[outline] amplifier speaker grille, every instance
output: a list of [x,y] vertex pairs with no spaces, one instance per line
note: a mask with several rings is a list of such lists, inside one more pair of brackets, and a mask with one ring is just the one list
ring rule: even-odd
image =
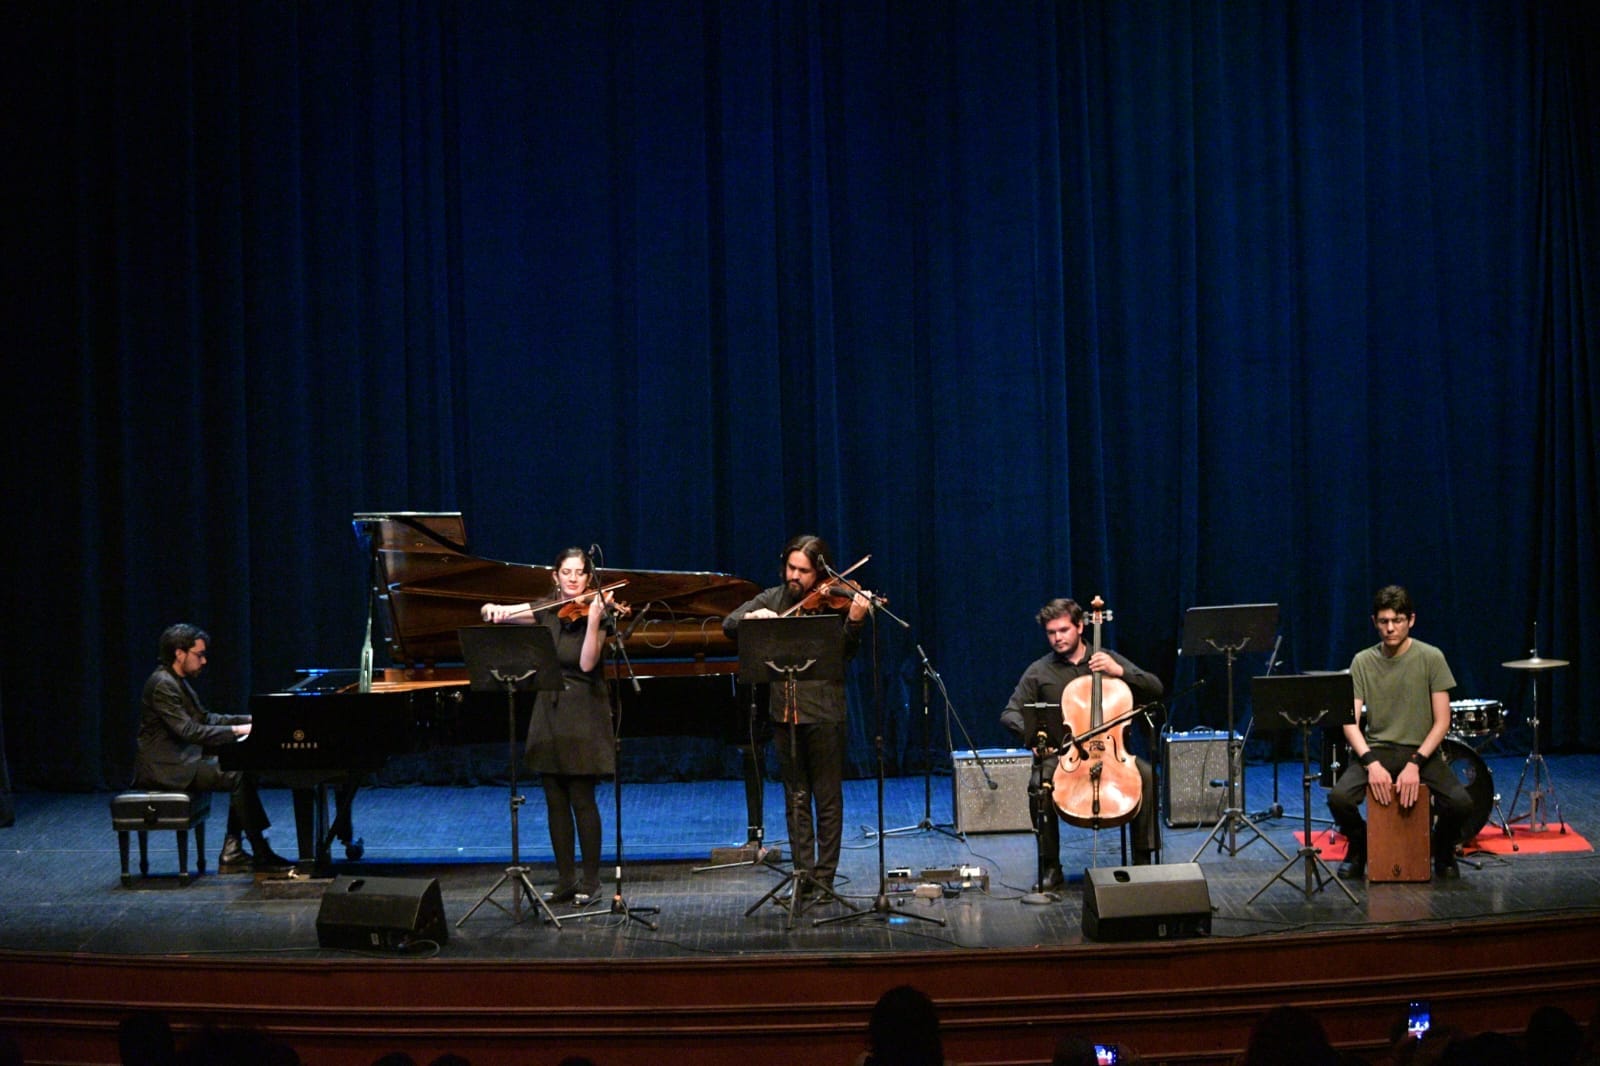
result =
[[[1184,733],[1170,733],[1165,736],[1162,784],[1166,824],[1174,828],[1216,824],[1225,809],[1227,791],[1226,784],[1212,786],[1213,781],[1226,782],[1228,770],[1227,734],[1222,731],[1199,729]],[[1243,800],[1244,768],[1241,760],[1240,773],[1240,800]]]
[[[1027,789],[1032,769],[1032,753],[1024,749],[983,749],[977,752],[966,750],[953,752],[953,810],[957,831],[964,833],[1006,832],[1032,832]],[[990,789],[984,775],[984,768],[998,788]]]

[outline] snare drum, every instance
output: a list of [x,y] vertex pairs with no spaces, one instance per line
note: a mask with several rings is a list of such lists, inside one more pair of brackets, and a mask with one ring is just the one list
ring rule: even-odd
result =
[[1475,699],[1450,701],[1451,719],[1450,735],[1473,737],[1499,735],[1503,728],[1503,708],[1499,701]]

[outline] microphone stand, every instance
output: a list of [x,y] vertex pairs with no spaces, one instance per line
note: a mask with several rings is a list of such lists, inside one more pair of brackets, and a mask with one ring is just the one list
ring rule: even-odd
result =
[[[608,679],[608,688],[613,711],[615,760],[613,781],[615,841],[614,892],[608,908],[598,910],[592,902],[587,908],[568,915],[568,920],[580,920],[620,914],[624,920],[638,922],[654,932],[659,926],[643,916],[660,914],[660,908],[655,906],[629,907],[624,895],[623,816],[621,770],[622,761],[623,707],[617,679]],[[612,605],[606,602],[603,594],[598,594],[602,607],[602,624],[611,630],[610,642],[617,658],[624,668],[635,695],[639,694],[640,686],[625,648],[624,638],[616,624],[617,616]],[[597,546],[592,546],[591,557],[599,554]]]
[[[921,645],[917,643],[916,648],[921,664],[922,696],[922,720],[925,763],[924,774],[924,815],[917,824],[882,830],[890,836],[929,831],[940,833],[964,842],[964,835],[952,825],[943,825],[933,822],[931,815],[931,781],[933,770],[933,752],[931,736],[930,693],[930,681],[937,686],[944,700],[946,748],[953,753],[950,730],[950,723],[953,709],[942,679],[933,667]],[[875,829],[864,827],[864,832],[869,836],[874,835]]]
[[[1279,734],[1275,732],[1272,736],[1273,789],[1271,806],[1261,811],[1252,813],[1251,817],[1259,822],[1284,817],[1284,810],[1279,797]],[[1268,659],[1265,672],[1262,676],[1271,676],[1274,669],[1280,662],[1277,657],[1283,635],[1279,633],[1276,638],[1273,650]],[[1246,734],[1253,730],[1255,720],[1253,715],[1252,720]]]
[[[884,815],[885,767],[884,740],[885,711],[880,684],[875,684],[877,723],[875,742],[877,765],[877,841],[878,889],[871,908],[813,921],[815,927],[872,918],[881,918],[886,922],[895,915],[944,926],[946,922],[943,916],[920,914],[902,909],[896,910],[889,901],[885,849]],[[824,567],[835,580],[861,594],[869,596],[874,601],[873,618],[880,612],[888,616],[903,628],[909,630],[909,624],[888,610],[883,599],[863,590],[859,586],[837,574],[824,563]],[[874,626],[874,642],[878,634]]]

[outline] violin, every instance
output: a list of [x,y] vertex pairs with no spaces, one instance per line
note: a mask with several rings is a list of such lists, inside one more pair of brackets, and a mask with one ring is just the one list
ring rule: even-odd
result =
[[[856,595],[857,587],[842,583],[844,578],[872,558],[869,553],[841,573],[833,574],[821,581],[798,602],[781,613],[778,617],[787,617],[800,613],[813,613],[824,610],[838,611],[848,609]],[[865,590],[859,590],[877,603],[888,604],[887,598],[878,596]]]
[[[574,597],[568,598],[557,591],[556,595],[536,603],[529,603],[505,613],[501,620],[509,621],[553,608],[558,608],[558,617],[566,621],[575,621],[584,617],[595,595],[605,595],[607,604],[621,617],[630,613],[631,608],[628,604],[614,599],[610,594],[613,590],[627,585],[627,581],[623,580],[585,591]],[[481,610],[484,620],[489,620],[492,605],[486,604]]]
[[[1067,737],[1053,779],[1053,798],[1064,819],[1074,825],[1094,829],[1120,826],[1132,820],[1142,803],[1142,781],[1133,756],[1125,747],[1125,722],[1134,716],[1131,688],[1120,678],[1106,677],[1097,671],[1069,682],[1060,698]],[[1101,624],[1113,617],[1098,595],[1091,603],[1092,641],[1089,660],[1101,651]]]
[[627,616],[631,611],[630,605],[611,596],[611,590],[626,585],[627,581],[619,581],[612,584],[589,590],[570,598],[558,601],[561,605],[557,613],[558,617],[564,621],[576,621],[585,617],[596,596],[603,596],[606,604],[619,616]]

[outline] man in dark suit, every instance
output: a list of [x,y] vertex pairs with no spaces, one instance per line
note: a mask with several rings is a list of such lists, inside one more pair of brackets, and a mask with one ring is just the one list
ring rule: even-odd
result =
[[[250,715],[216,715],[203,708],[190,683],[206,666],[209,636],[196,626],[181,623],[169,627],[160,635],[159,665],[143,687],[135,783],[140,788],[231,792],[227,831],[218,865],[219,873],[286,870],[293,865],[273,852],[264,835],[270,822],[261,803],[253,774],[222,771],[210,750],[250,735]],[[253,856],[241,847],[241,833],[248,837],[255,851]]]

